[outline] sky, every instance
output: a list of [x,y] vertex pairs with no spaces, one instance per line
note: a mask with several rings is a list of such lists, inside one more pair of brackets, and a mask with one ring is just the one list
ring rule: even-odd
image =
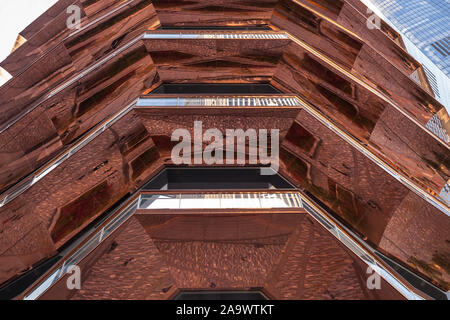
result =
[[58,1],[56,0],[0,0],[0,61],[3,61],[10,53],[13,47],[18,34],[20,32],[55,3]]

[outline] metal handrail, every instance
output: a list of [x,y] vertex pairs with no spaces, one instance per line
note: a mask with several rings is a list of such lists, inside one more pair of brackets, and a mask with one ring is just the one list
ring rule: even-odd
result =
[[[429,299],[429,297],[422,293],[400,277],[387,265],[374,254],[375,250],[369,250],[367,246],[363,246],[353,235],[344,229],[324,211],[315,204],[299,191],[286,191],[269,190],[261,192],[247,192],[247,194],[266,195],[295,195],[297,202],[291,207],[302,208],[331,233],[351,251],[376,272],[406,298],[412,300],[418,300]],[[65,255],[57,264],[46,273],[19,297],[23,299],[37,299],[48,290],[59,280],[64,276],[68,267],[81,261],[104,241],[119,227],[124,223],[138,210],[144,210],[139,208],[142,197],[161,194],[168,195],[168,192],[149,191],[143,192],[139,191],[112,213],[111,217],[106,221],[97,227],[95,232]],[[215,194],[220,195],[240,194],[245,192],[223,191],[225,192],[205,193],[199,193],[195,195]],[[187,194],[172,190],[171,194],[181,199],[181,196]],[[176,212],[182,211],[188,209],[182,209],[172,208]]]

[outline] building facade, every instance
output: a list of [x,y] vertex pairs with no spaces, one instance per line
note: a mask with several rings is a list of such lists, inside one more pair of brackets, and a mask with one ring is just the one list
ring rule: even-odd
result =
[[[4,298],[27,299],[179,299],[188,295],[214,297],[255,295],[267,299],[446,299],[450,281],[448,232],[450,228],[449,203],[445,196],[450,173],[450,146],[426,125],[445,108],[430,93],[425,82],[410,79],[422,66],[400,46],[397,32],[384,23],[380,29],[367,28],[366,7],[354,0],[286,0],[236,1],[185,1],[141,0],[120,1],[60,0],[20,34],[25,40],[0,66],[13,77],[0,88],[0,292]],[[79,7],[80,29],[67,28],[68,6]],[[81,270],[80,287],[69,285],[71,271]]]
[[450,106],[450,13],[450,2],[443,0],[410,1],[396,0],[364,0],[364,2],[403,36],[407,51],[423,65],[427,76],[436,98],[449,110]]

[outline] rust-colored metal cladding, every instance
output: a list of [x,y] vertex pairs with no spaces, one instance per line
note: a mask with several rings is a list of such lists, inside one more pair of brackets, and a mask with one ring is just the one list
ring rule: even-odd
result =
[[419,68],[420,64],[408,54],[401,44],[401,38],[391,27],[381,20],[381,28],[368,27],[368,18],[373,14],[368,12],[364,4],[357,0],[293,0],[297,3],[301,3],[303,7],[308,7],[334,21],[363,39],[402,71],[409,75]]
[[154,62],[157,66],[161,81],[168,82],[226,82],[230,83],[251,82],[266,82],[270,81],[283,54],[284,49],[290,42],[285,33],[269,31],[233,32],[221,31],[193,32],[155,31],[146,34],[144,42]]
[[[436,273],[431,269],[427,269],[426,265],[432,266],[436,256],[445,256],[448,249],[448,231],[450,227],[450,218],[432,205],[423,201],[420,197],[400,183],[396,179],[365,156],[304,110],[302,110],[284,140],[280,156],[285,166],[282,172],[298,182],[300,187],[317,197],[379,249],[406,262],[416,265],[431,278],[435,276],[442,285],[449,281],[448,273]],[[419,232],[423,219],[427,221],[429,233]],[[403,223],[407,223],[408,231],[399,232]],[[417,246],[424,248],[433,248],[433,250],[416,250]],[[424,264],[418,265],[412,261],[420,261]]]
[[[29,111],[30,107],[38,103],[57,87],[65,80],[74,75],[86,72],[85,67],[95,68],[102,59],[119,47],[129,46],[131,41],[146,30],[154,29],[159,26],[159,21],[156,16],[151,2],[147,0],[135,0],[127,3],[103,15],[101,19],[87,22],[85,26],[62,39],[55,40],[55,44],[47,48],[43,48],[43,53],[35,55],[28,59],[23,59],[23,53],[18,51],[22,48],[20,47],[7,58],[2,67],[16,75],[10,81],[0,88],[0,93],[2,97],[0,119],[0,123],[3,127],[7,121]],[[65,20],[57,22],[64,26],[64,32],[68,32]],[[44,29],[43,33],[47,36],[48,32]],[[28,44],[31,40],[24,43],[23,47]],[[26,48],[27,54],[32,48]],[[64,9],[63,15],[68,16]],[[15,70],[21,68],[20,72]]]
[[[0,297],[23,299],[174,299],[183,291],[229,292],[258,290],[268,299],[447,299],[450,286],[450,230],[449,209],[450,153],[445,126],[438,125],[446,109],[434,99],[421,66],[403,49],[400,35],[383,22],[380,29],[367,27],[370,14],[364,5],[355,0],[263,0],[259,1],[153,0],[60,0],[20,33],[13,52],[0,65],[12,78],[0,87]],[[68,267],[74,264],[82,269],[81,290],[70,290],[66,284]],[[71,4],[80,7],[80,29],[70,29],[66,24]],[[173,158],[175,148],[183,151],[183,161]],[[369,285],[374,269],[380,285]],[[185,149],[179,147],[187,136],[191,140]],[[202,157],[208,151],[214,161]]]
[[[237,145],[242,144],[247,145],[244,152],[248,154],[253,151],[258,155],[261,145],[252,146],[257,150],[250,150],[251,146],[250,140],[257,138],[260,130],[267,130],[267,136],[270,136],[271,130],[277,130],[279,137],[283,139],[301,109],[299,105],[289,105],[289,102],[296,102],[295,96],[224,96],[220,97],[208,96],[202,99],[187,95],[182,98],[187,101],[183,107],[170,106],[156,107],[151,105],[151,98],[147,104],[144,97],[143,102],[146,106],[140,106],[134,109],[158,148],[161,156],[170,162],[172,148],[179,142],[171,140],[172,133],[179,129],[185,129],[190,133],[192,145],[194,144],[196,129],[203,138],[203,132],[209,129],[216,129],[223,135],[223,143],[219,148],[225,150],[230,147],[229,137],[226,130],[233,130],[232,143],[235,151],[239,152]],[[264,101],[272,101],[273,105],[250,106],[250,99],[260,99]],[[241,141],[240,137],[233,135],[238,129],[248,134],[248,141]],[[201,139],[201,150],[204,150],[211,142],[211,138],[205,141]],[[172,96],[158,96],[164,99],[179,99]],[[277,99],[282,101],[277,107],[273,101]],[[251,137],[250,131],[254,131],[255,137]],[[230,100],[235,101],[235,105],[230,105]],[[270,141],[268,141],[268,149],[270,149]],[[203,162],[195,164],[203,164]]]
[[288,32],[332,60],[347,71],[362,79],[367,80],[368,84],[379,90],[418,121],[424,125],[429,121],[432,116],[444,107],[428,94],[426,90],[410,79],[410,74],[406,74],[385,58],[363,38],[360,38],[333,20],[329,20],[312,9],[298,1],[283,0],[279,3],[271,21],[277,27]]
[[[5,219],[3,225],[2,240],[11,237],[11,241],[2,241],[2,250],[20,246],[20,239],[31,231],[39,221],[53,240],[55,248],[59,247],[66,242],[133,188],[135,184],[147,170],[151,171],[158,167],[158,153],[145,128],[134,113],[129,113],[123,117],[54,169],[30,188],[25,190],[22,194],[1,208],[2,217],[12,216],[16,219]],[[2,264],[1,269],[4,276],[3,281],[21,269],[14,269]],[[34,225],[19,222],[29,220],[34,220]],[[45,257],[48,252],[44,252],[37,261]],[[33,246],[39,246],[38,242]],[[16,223],[20,224],[15,228]]]

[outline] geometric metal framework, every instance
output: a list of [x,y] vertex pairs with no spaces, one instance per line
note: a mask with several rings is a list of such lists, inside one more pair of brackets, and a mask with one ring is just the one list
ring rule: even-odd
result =
[[[96,252],[103,242],[129,221],[133,215],[141,220],[148,216],[154,216],[159,214],[176,216],[180,213],[186,215],[212,212],[216,215],[221,213],[232,216],[233,212],[247,213],[268,212],[275,211],[279,214],[284,215],[295,213],[297,215],[305,211],[334,236],[371,269],[376,270],[388,284],[394,288],[406,298],[414,300],[423,298],[411,284],[392,274],[385,261],[381,260],[376,251],[368,251],[369,247],[364,247],[334,220],[330,219],[326,213],[307,198],[300,193],[287,189],[260,191],[243,190],[238,192],[234,191],[210,191],[204,190],[200,193],[192,193],[192,187],[186,186],[184,191],[171,190],[174,186],[181,187],[175,183],[169,182],[166,177],[165,182],[156,181],[147,185],[144,189],[132,197],[126,200],[105,219],[91,230],[87,232],[87,237],[80,243],[71,246],[62,259],[23,295],[24,299],[35,299],[42,297],[49,299],[67,299],[71,294],[70,290],[61,291],[61,285],[67,278],[67,270],[73,265],[80,265]],[[149,187],[153,188],[159,185],[164,187],[165,191],[145,190]],[[110,296],[106,295],[102,298],[124,298],[124,296],[116,296]],[[207,174],[214,175],[214,168]],[[216,227],[211,233],[220,232]],[[261,287],[262,291],[267,292],[267,288]],[[188,241],[196,241],[190,237]],[[176,174],[181,174],[179,168]],[[161,180],[157,176],[154,180]],[[197,171],[194,175],[199,176]],[[246,234],[243,229],[241,233]],[[227,171],[231,169],[221,169]]]
[[[180,193],[173,191],[168,191],[164,193],[154,191],[149,193],[144,191],[138,195],[126,200],[122,206],[105,222],[94,230],[87,239],[73,248],[61,262],[51,269],[43,279],[37,283],[24,295],[24,299],[36,299],[42,296],[52,299],[66,298],[68,293],[70,297],[70,290],[66,290],[66,293],[61,292],[61,286],[57,283],[64,283],[67,278],[67,269],[73,265],[79,265],[92,254],[107,238],[124,224],[134,215],[143,220],[161,213],[165,215],[172,214],[176,216],[179,212],[185,215],[191,211],[198,213],[199,211],[210,212],[214,209],[215,215],[219,212],[234,211],[242,212],[243,209],[248,213],[262,211],[270,212],[275,210],[278,214],[287,215],[294,213],[297,215],[302,212],[301,207],[305,210],[338,239],[355,255],[373,269],[380,273],[384,280],[396,289],[408,299],[423,299],[411,286],[391,274],[377,257],[364,249],[350,237],[312,203],[295,191],[257,192],[216,193],[204,191],[200,194]],[[216,228],[211,233],[218,232]],[[102,297],[107,298],[108,294]]]
[[[449,203],[445,191],[450,179],[450,145],[441,138],[447,129],[439,125],[438,133],[431,124],[444,107],[427,91],[430,84],[410,79],[422,67],[404,49],[398,34],[382,21],[380,29],[367,29],[367,8],[357,0],[311,0],[211,1],[178,1],[176,10],[170,1],[160,0],[101,1],[61,0],[19,34],[25,40],[0,65],[13,77],[0,88],[0,289],[17,298],[100,299],[172,299],[186,293],[257,293],[270,299],[445,299],[450,286]],[[266,181],[250,170],[270,170],[264,162],[251,163],[249,145],[245,148],[245,163],[230,165],[200,163],[177,165],[171,160],[172,132],[181,127],[194,136],[195,123],[201,120],[205,128],[279,131],[278,174]],[[66,269],[75,263],[83,269],[82,290],[72,291],[65,287]],[[74,4],[81,9],[81,29],[67,29],[67,6]],[[368,267],[381,273],[381,290],[367,289]],[[199,173],[206,165],[211,174]]]

